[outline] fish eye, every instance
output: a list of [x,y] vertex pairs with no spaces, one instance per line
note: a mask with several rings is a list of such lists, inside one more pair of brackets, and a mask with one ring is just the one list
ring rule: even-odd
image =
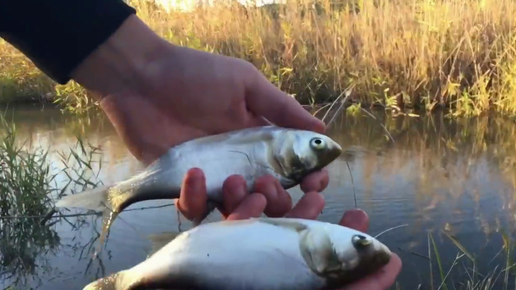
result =
[[317,137],[313,138],[312,138],[310,142],[310,146],[314,149],[318,150],[324,148],[324,142],[321,138]]
[[359,235],[354,235],[352,238],[352,242],[355,247],[358,248],[363,248],[373,243],[372,242],[372,241],[366,238],[365,236],[361,235],[357,234]]

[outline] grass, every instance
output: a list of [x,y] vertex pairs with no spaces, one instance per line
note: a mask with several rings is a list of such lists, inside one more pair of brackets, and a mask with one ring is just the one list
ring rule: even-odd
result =
[[[365,106],[373,105],[397,111],[407,109],[430,110],[445,108],[453,115],[479,115],[491,109],[511,116],[516,116],[516,75],[515,24],[516,2],[508,0],[387,0],[343,2],[318,1],[315,5],[307,0],[290,1],[287,5],[271,5],[265,8],[244,8],[240,5],[227,5],[217,2],[208,12],[200,7],[192,11],[167,13],[144,0],[130,0],[129,4],[137,8],[139,16],[160,35],[176,44],[242,58],[251,62],[279,87],[294,96],[304,104],[317,104],[331,101],[350,85],[356,86],[350,99]],[[27,95],[42,96],[50,100],[56,100],[70,110],[81,111],[91,106],[86,93],[73,82],[64,86],[57,86],[39,73],[27,59],[5,42],[0,42],[0,101],[12,101]]]
[[50,198],[48,194],[51,190],[49,186],[55,176],[49,174],[50,166],[46,161],[47,153],[43,151],[31,152],[23,151],[17,146],[14,127],[8,127],[0,145],[0,217],[0,225],[2,236],[0,243],[2,273],[7,270],[7,275],[2,275],[3,280],[7,281],[11,280],[13,284],[24,283],[22,278],[15,274],[22,273],[33,273],[36,269],[38,254],[47,249],[52,252],[57,246],[59,238],[56,232],[45,226],[31,220],[14,218],[6,220],[5,216],[30,215],[45,215],[49,210]]
[[[78,139],[76,146],[71,148],[69,153],[60,153],[63,168],[57,171],[49,156],[49,151],[38,145],[34,147],[18,139],[15,125],[0,115],[0,173],[0,228],[2,235],[0,242],[0,278],[7,289],[25,289],[21,285],[43,282],[38,278],[41,272],[51,272],[52,266],[46,258],[46,254],[58,254],[62,246],[59,235],[56,230],[56,225],[59,220],[64,220],[77,229],[83,221],[79,219],[74,221],[75,225],[63,217],[58,215],[56,219],[50,216],[55,200],[69,190],[75,190],[79,187],[95,186],[92,166],[95,162],[96,149],[84,145],[81,139]],[[56,181],[59,174],[63,177],[60,182]]]
[[[504,290],[509,289],[509,283],[514,284],[509,281],[509,276],[514,276],[514,268],[516,265],[512,260],[512,252],[514,247],[507,235],[501,233],[503,244],[498,254],[488,263],[490,264],[498,256],[503,254],[504,265],[497,265],[492,267],[493,269],[487,273],[483,274],[478,272],[478,266],[474,255],[468,252],[466,248],[453,237],[443,231],[443,234],[448,237],[459,250],[456,256],[453,260],[449,268],[444,268],[437,244],[432,233],[428,233],[428,249],[430,281],[430,289],[441,289],[445,290],[452,289],[475,290],[486,290],[497,289]],[[454,275],[460,274],[464,278],[458,281],[449,278]],[[438,284],[433,284],[435,275],[438,275]],[[437,273],[434,272],[435,264],[437,264]]]

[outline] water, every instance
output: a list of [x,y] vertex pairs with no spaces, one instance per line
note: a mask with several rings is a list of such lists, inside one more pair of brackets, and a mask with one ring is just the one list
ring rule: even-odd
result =
[[[430,289],[431,276],[436,290],[441,282],[438,264],[432,252],[432,276],[430,272],[428,233],[433,235],[445,276],[460,251],[444,233],[452,236],[477,258],[476,270],[485,275],[494,270],[504,268],[505,258],[504,252],[497,256],[503,244],[502,233],[514,238],[514,194],[516,146],[513,138],[516,127],[515,122],[492,117],[485,117],[452,121],[441,115],[422,118],[397,117],[393,118],[377,115],[378,121],[364,115],[357,117],[347,116],[337,120],[329,134],[349,151],[329,167],[330,184],[324,192],[326,206],[319,219],[336,223],[345,211],[354,207],[352,175],[358,206],[368,212],[370,219],[369,233],[376,234],[388,228],[404,224],[409,224],[382,235],[381,240],[403,259],[403,269],[397,281],[401,289]],[[32,240],[17,248],[24,254],[14,258],[2,253],[0,272],[3,276],[2,289],[19,279],[16,289],[80,289],[94,279],[132,266],[144,260],[151,245],[146,236],[162,232],[188,228],[191,224],[178,216],[170,201],[149,201],[133,205],[117,219],[113,225],[106,249],[98,259],[91,260],[97,242],[100,218],[94,216],[70,218],[63,220],[52,220],[53,225],[43,233],[33,233],[26,236]],[[103,164],[98,179],[106,184],[124,179],[137,172],[141,167],[129,153],[107,120],[99,117],[81,118],[63,115],[55,109],[18,108],[11,117],[16,124],[19,138],[56,150],[63,150],[76,143],[76,135],[82,135],[84,140],[102,149]],[[466,271],[470,265],[464,255],[448,276],[450,284],[458,287],[469,280]],[[60,168],[59,155],[52,154],[53,167]],[[389,140],[379,122],[385,125],[396,142]],[[296,201],[302,193],[296,188],[291,191]],[[208,220],[213,222],[221,217],[214,213]],[[165,206],[143,210],[137,208]],[[497,281],[503,281],[503,273]],[[351,168],[349,173],[346,160]]]

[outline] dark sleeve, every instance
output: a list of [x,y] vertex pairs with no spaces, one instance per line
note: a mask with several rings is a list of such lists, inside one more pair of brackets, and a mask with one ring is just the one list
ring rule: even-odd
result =
[[0,0],[0,36],[33,61],[36,66],[52,79],[61,84],[66,84],[70,79],[70,73],[77,66],[91,53],[114,33],[129,16],[136,13],[135,9],[127,5],[121,0]]

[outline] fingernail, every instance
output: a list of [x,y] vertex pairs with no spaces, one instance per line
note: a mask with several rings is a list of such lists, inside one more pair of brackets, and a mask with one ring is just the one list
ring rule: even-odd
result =
[[204,183],[202,179],[203,177],[203,173],[201,169],[195,168],[193,168],[188,171],[188,177],[186,180],[187,185],[193,192],[197,194],[202,188]]

